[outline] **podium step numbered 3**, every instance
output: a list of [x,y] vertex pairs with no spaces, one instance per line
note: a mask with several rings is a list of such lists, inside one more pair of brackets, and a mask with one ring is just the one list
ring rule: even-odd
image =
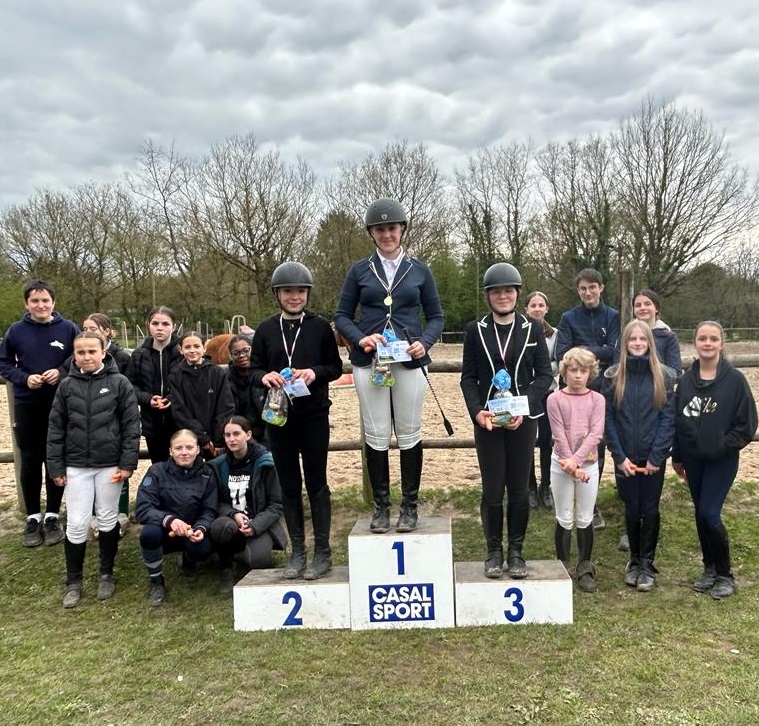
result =
[[351,628],[355,630],[413,628],[434,628],[459,626],[534,623],[573,623],[572,580],[558,561],[528,561],[528,578],[521,580],[484,578],[482,562],[453,562],[450,517],[427,517],[420,520],[418,529],[410,533],[373,534],[369,529],[369,518],[359,518],[349,536],[348,546],[349,566],[336,567],[325,577],[315,581],[283,580],[281,570],[252,570],[234,587],[234,626],[236,630],[266,630],[288,628]]

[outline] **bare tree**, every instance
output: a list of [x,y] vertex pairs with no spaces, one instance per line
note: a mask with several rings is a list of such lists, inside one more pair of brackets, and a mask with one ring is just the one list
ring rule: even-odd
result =
[[601,137],[592,137],[585,141],[571,141],[565,144],[549,143],[536,159],[543,178],[542,194],[546,212],[533,238],[532,260],[541,273],[571,288],[575,272],[587,266],[599,270],[605,279],[609,279],[613,250],[618,246],[619,230],[616,203],[613,150],[608,140]]
[[369,204],[377,198],[386,197],[395,199],[403,205],[409,216],[409,224],[404,243],[411,253],[428,260],[433,259],[438,252],[446,250],[452,219],[447,199],[445,181],[434,159],[430,157],[424,144],[412,145],[405,139],[387,145],[379,154],[370,154],[359,164],[339,163],[339,177],[327,183],[325,192],[330,208],[353,215],[357,222],[363,226],[364,215]]
[[623,121],[613,140],[619,165],[617,174],[625,236],[624,255],[637,277],[665,296],[672,294],[685,279],[684,273],[695,263],[719,259],[729,239],[752,223],[756,208],[758,184],[749,182],[748,171],[733,162],[723,135],[717,135],[702,113],[678,108],[671,104],[657,104],[647,98],[638,114]]
[[275,266],[284,260],[300,255],[313,228],[315,208],[315,175],[303,159],[291,166],[282,161],[277,151],[262,152],[253,135],[243,136],[234,136],[213,147],[209,155],[198,164],[189,193],[193,232],[228,263],[244,271],[251,279],[251,293],[256,296],[260,307],[262,296],[268,293],[269,280]]
[[483,147],[469,158],[466,172],[456,172],[455,178],[459,212],[463,219],[466,232],[466,242],[472,254],[485,263],[490,263],[504,256],[519,268],[524,263],[528,234],[528,223],[537,211],[533,162],[534,154],[532,142],[514,143],[507,146]]

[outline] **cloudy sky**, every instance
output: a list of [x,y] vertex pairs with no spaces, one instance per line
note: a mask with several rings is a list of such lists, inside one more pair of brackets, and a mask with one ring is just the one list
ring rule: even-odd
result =
[[356,161],[400,138],[424,143],[446,172],[455,169],[479,145],[532,139],[539,143],[606,131],[638,108],[645,95],[701,110],[729,140],[736,160],[759,173],[759,5],[753,0],[338,0],[0,0],[0,207],[25,201],[38,187],[63,188],[89,181],[117,181],[131,168],[144,138],[174,143],[183,155],[203,155],[212,144],[233,134],[253,132],[262,145],[277,147],[286,159],[305,158],[322,177],[333,173],[339,160]]

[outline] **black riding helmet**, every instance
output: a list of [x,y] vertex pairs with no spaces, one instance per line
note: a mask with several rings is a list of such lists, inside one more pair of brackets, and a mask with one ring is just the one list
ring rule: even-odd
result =
[[281,264],[274,270],[271,280],[271,287],[274,292],[279,288],[284,287],[301,287],[312,288],[314,283],[312,274],[306,266],[298,262],[292,261],[286,261]]
[[484,274],[483,279],[483,289],[487,291],[493,288],[500,287],[515,287],[521,290],[522,284],[522,279],[518,270],[511,264],[502,262],[491,265]]
[[370,227],[377,225],[399,223],[405,228],[409,222],[405,211],[402,205],[395,200],[388,198],[380,198],[371,203],[368,208],[365,215],[365,226],[368,232]]

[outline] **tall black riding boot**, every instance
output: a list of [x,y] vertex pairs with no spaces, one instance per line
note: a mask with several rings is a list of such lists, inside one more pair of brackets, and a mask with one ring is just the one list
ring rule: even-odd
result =
[[305,571],[304,580],[314,580],[323,576],[332,569],[330,541],[331,515],[331,499],[329,487],[325,486],[317,493],[309,496],[314,536],[314,554],[311,564]]
[[501,577],[503,569],[503,521],[504,517],[503,506],[489,506],[483,501],[480,506],[482,523],[486,541],[487,553],[484,570],[485,577],[496,579]]
[[292,495],[283,493],[282,497],[284,514],[292,549],[288,564],[285,568],[283,575],[285,579],[296,579],[304,574],[307,561],[306,557],[304,515],[302,499],[300,495]]
[[78,605],[81,599],[84,560],[86,552],[86,542],[77,544],[71,543],[67,537],[64,541],[64,546],[66,565],[66,578],[63,601],[64,608],[72,608]]
[[507,574],[514,579],[524,579],[527,575],[526,563],[522,555],[522,550],[529,517],[529,505],[526,499],[514,502],[509,501],[507,505],[507,521],[508,533]]
[[660,522],[660,515],[658,511],[642,518],[640,524],[640,572],[638,577],[637,586],[638,591],[645,592],[652,590],[655,585],[655,575],[658,571],[654,565],[655,554],[658,541]]
[[390,529],[389,515],[390,511],[390,495],[389,472],[388,451],[379,451],[366,444],[365,449],[365,459],[374,499],[374,509],[370,527],[371,532],[384,533]]
[[577,528],[578,560],[576,571],[577,582],[579,589],[585,592],[595,592],[596,588],[596,569],[591,560],[594,540],[594,529],[592,523],[583,529]]
[[97,593],[97,600],[105,600],[111,598],[115,592],[115,585],[113,575],[115,559],[118,550],[119,542],[121,535],[119,522],[109,531],[100,531],[98,539],[100,558],[100,576]]
[[566,529],[557,521],[555,522],[554,537],[555,548],[556,554],[556,558],[561,561],[568,573],[570,572],[571,538],[571,530]]
[[411,532],[417,528],[418,515],[417,508],[423,461],[423,451],[421,441],[409,449],[400,450],[400,467],[402,494],[402,499],[399,518],[396,527],[396,532]]

